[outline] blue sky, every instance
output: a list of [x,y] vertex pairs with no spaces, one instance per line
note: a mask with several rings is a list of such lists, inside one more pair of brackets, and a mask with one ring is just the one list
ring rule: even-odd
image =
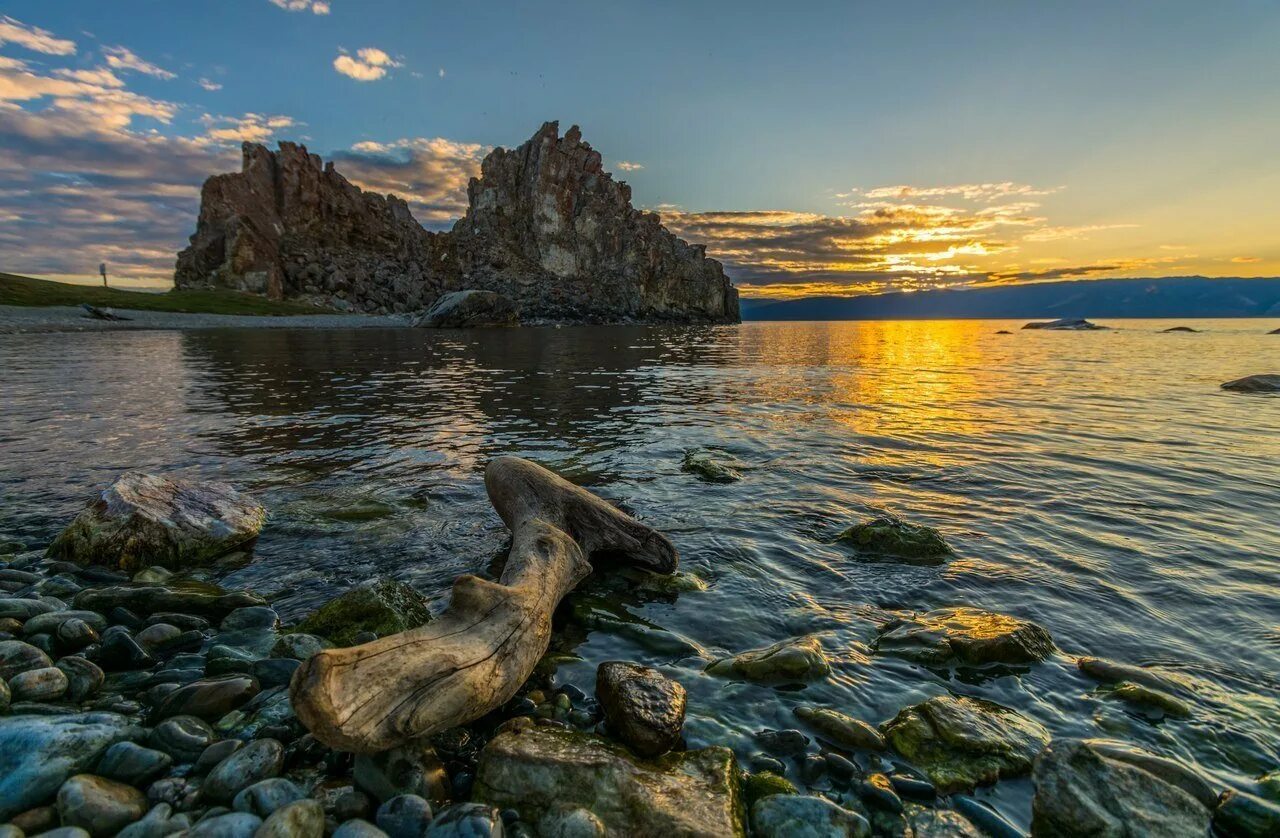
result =
[[789,296],[1075,276],[1280,274],[1280,5],[1274,2],[876,3],[636,2],[470,3],[268,0],[205,2],[10,2],[0,32],[0,181],[0,270],[60,277],[88,274],[106,257],[125,281],[162,285],[194,224],[199,182],[210,173],[236,168],[239,140],[302,140],[362,186],[406,194],[421,222],[443,227],[462,210],[460,191],[486,149],[521,142],[549,118],[579,125],[616,175],[632,183],[636,204],[660,210],[673,230],[707,244],[751,295]]

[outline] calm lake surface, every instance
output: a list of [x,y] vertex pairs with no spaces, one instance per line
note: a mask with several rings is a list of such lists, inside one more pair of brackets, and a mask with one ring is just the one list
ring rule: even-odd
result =
[[[907,705],[948,690],[1017,707],[1060,735],[1120,737],[1197,764],[1221,783],[1245,787],[1280,758],[1280,397],[1224,393],[1219,383],[1248,374],[1280,371],[1280,337],[1265,335],[1280,322],[1196,321],[1201,334],[1160,334],[1175,321],[1108,321],[1106,332],[1021,332],[1022,322],[751,323],[736,327],[526,329],[492,332],[266,330],[0,335],[0,536],[46,544],[97,489],[128,468],[224,479],[255,492],[271,512],[253,563],[224,580],[271,596],[290,619],[365,578],[383,574],[409,581],[444,606],[452,579],[462,572],[489,573],[507,535],[485,498],[481,471],[490,456],[513,453],[534,459],[618,503],[669,535],[682,551],[682,568],[707,580],[709,590],[662,597],[622,591],[595,577],[571,597],[600,626],[557,641],[582,659],[562,664],[556,678],[592,690],[596,663],[618,657],[657,665],[689,689],[688,744],[723,743],[750,755],[756,729],[794,727],[793,706],[820,702],[877,724]],[[1063,653],[1022,672],[958,676],[870,653],[875,627],[896,612],[966,604],[1034,619],[1050,630]],[[1158,721],[1091,694],[1096,684],[1078,673],[1071,658],[1083,654],[1170,666],[1192,678],[1200,696],[1191,719]],[[799,691],[714,680],[700,672],[709,657],[817,632],[835,665],[832,678]],[[864,562],[830,539],[844,527],[884,510],[941,529],[958,555],[941,569]],[[688,448],[719,449],[747,464],[740,483],[711,486],[679,470]],[[1017,823],[1029,821],[1030,781],[1020,779],[979,793]]]

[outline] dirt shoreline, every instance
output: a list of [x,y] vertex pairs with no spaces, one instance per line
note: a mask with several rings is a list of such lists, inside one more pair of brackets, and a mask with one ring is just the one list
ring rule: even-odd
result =
[[321,314],[281,316],[235,315],[114,309],[115,313],[128,320],[111,321],[91,318],[83,309],[73,306],[25,307],[0,305],[0,334],[43,332],[113,331],[126,330],[176,330],[232,328],[297,328],[318,329],[341,328],[402,328],[411,325],[408,315]]

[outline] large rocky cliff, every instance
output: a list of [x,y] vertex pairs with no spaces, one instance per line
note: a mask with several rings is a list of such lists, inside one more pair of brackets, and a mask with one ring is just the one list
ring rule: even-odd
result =
[[176,286],[230,288],[280,298],[310,297],[342,308],[364,311],[415,311],[428,306],[445,293],[466,288],[493,290],[514,300],[522,318],[578,322],[736,322],[739,318],[737,294],[717,261],[663,228],[659,216],[632,208],[629,187],[603,170],[600,154],[583,141],[576,125],[562,136],[552,121],[516,150],[495,149],[482,163],[481,175],[469,182],[469,209],[450,232],[432,233],[419,226],[403,199],[364,192],[299,144],[281,143],[277,152],[246,142],[241,173],[212,176],[204,185],[196,233],[177,259]]

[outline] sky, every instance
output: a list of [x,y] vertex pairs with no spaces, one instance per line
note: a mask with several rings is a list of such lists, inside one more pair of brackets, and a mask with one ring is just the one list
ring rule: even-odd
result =
[[361,187],[403,195],[425,227],[444,230],[465,210],[465,186],[489,148],[518,146],[548,120],[579,125],[615,177],[631,184],[636,205],[660,212],[669,230],[708,247],[747,297],[778,298],[1124,276],[1276,276],[1280,270],[1280,8],[1276,0],[1081,0],[1077,2],[777,2],[686,0],[445,3],[434,0],[55,0],[7,0],[0,9],[0,272],[91,282],[101,261],[118,287],[168,287],[176,253],[194,230],[201,182],[214,173],[238,170],[240,142],[301,141]]

